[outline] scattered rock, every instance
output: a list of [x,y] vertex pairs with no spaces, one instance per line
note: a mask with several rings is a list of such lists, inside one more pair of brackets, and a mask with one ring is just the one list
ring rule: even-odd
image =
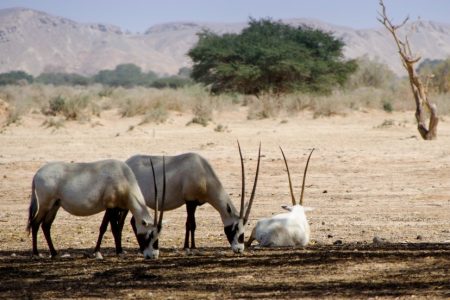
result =
[[387,242],[384,238],[381,238],[377,236],[376,235],[373,239],[373,244],[383,244]]
[[327,238],[333,238],[333,235],[329,234],[328,233]]
[[333,245],[342,245],[343,243],[343,241],[341,240],[337,240],[335,241],[334,241]]
[[420,235],[419,235],[415,238],[418,240],[422,240],[424,238]]

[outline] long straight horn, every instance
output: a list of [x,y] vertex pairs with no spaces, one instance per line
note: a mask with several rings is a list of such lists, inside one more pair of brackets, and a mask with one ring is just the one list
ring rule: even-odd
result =
[[307,170],[309,164],[310,158],[312,154],[315,149],[313,148],[311,151],[306,164],[304,172],[303,181],[302,186],[300,199],[299,204],[302,205],[303,205],[303,198],[304,194],[305,182]]
[[292,181],[291,180],[290,173],[287,160],[286,159],[285,155],[281,147],[281,146],[279,147],[282,153],[286,167],[287,171],[289,184],[291,196],[292,201],[292,205],[295,205],[295,197],[293,191]]
[[241,202],[240,209],[239,218],[243,218],[244,211],[244,207],[245,189],[245,180],[244,163],[243,158],[239,141],[237,141],[239,151],[241,162],[242,183],[241,198]]
[[166,194],[166,177],[165,162],[165,158],[163,155],[163,186],[162,199],[161,208],[158,225],[157,226],[158,232],[160,231],[162,227],[162,223],[163,217],[164,209]]
[[151,158],[150,157],[150,162],[152,171],[154,187],[155,195],[155,207],[154,222],[154,226],[158,225],[157,224],[158,210],[158,204],[157,191],[157,187],[155,173],[154,166]]
[[247,209],[246,214],[245,212],[244,222],[243,224],[245,225],[247,223],[249,216],[251,208],[255,195],[255,194],[257,183],[259,172],[260,163],[261,153],[261,142],[259,145],[258,158],[258,160],[257,165],[255,178],[253,187],[251,195]]

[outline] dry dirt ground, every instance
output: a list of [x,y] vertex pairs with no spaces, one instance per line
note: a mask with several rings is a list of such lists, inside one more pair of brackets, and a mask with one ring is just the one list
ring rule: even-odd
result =
[[[168,298],[172,299],[225,298],[288,298],[315,297],[326,298],[411,297],[450,298],[450,122],[444,118],[439,125],[438,141],[422,141],[418,136],[412,112],[388,114],[383,112],[356,112],[349,115],[314,119],[308,112],[295,117],[248,121],[244,107],[234,111],[222,112],[214,116],[215,123],[205,127],[195,125],[185,126],[193,116],[175,113],[166,124],[149,124],[138,126],[139,118],[122,119],[113,111],[103,113],[101,118],[82,123],[69,122],[59,129],[42,127],[44,119],[41,115],[30,115],[22,119],[21,125],[4,128],[0,136],[0,298]],[[185,207],[165,213],[166,223],[160,241],[161,255],[159,260],[145,261],[137,250],[137,245],[127,219],[122,243],[128,253],[123,257],[115,257],[112,236],[108,230],[103,243],[104,260],[96,260],[90,256],[95,244],[102,214],[89,217],[74,217],[60,209],[52,228],[52,236],[61,258],[31,258],[31,240],[25,231],[32,177],[39,167],[50,161],[93,161],[108,158],[125,159],[137,153],[174,155],[185,152],[197,152],[209,160],[237,207],[240,189],[240,166],[236,142],[238,138],[244,151],[249,191],[254,176],[258,144],[262,142],[262,162],[256,197],[247,234],[259,218],[281,212],[280,205],[291,203],[286,173],[278,146],[282,146],[288,158],[296,192],[299,193],[305,160],[311,148],[316,148],[311,160],[307,181],[305,205],[317,208],[308,215],[311,226],[312,244],[304,249],[249,249],[242,255],[234,255],[228,245],[218,213],[208,204],[197,209],[197,244],[199,251],[194,255],[186,255],[181,248],[184,237]],[[41,231],[38,246],[42,253],[48,254],[48,249]],[[219,123],[226,130],[219,132],[214,130]],[[375,236],[381,243],[373,243]]]

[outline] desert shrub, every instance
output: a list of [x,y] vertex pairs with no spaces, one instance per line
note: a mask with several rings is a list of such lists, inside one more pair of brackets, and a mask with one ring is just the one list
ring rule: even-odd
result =
[[258,97],[253,97],[247,100],[249,107],[247,118],[251,120],[252,119],[257,119],[274,118],[278,116],[282,108],[284,96],[277,96],[269,94],[265,94]]
[[167,110],[164,106],[157,106],[145,114],[142,120],[139,125],[145,124],[148,123],[164,123],[168,118],[169,114]]
[[194,116],[191,122],[195,124],[199,124],[203,126],[207,126],[210,121],[212,120],[212,116],[213,110],[211,103],[208,98],[201,98],[196,100],[192,108],[192,113],[193,111]]
[[55,115],[61,114],[68,120],[77,120],[84,119],[89,115],[85,111],[88,106],[89,102],[88,96],[84,95],[79,95],[69,98],[65,98],[60,95],[49,100],[49,104],[48,109],[44,111],[45,114],[50,115],[57,116]]
[[64,127],[64,119],[60,118],[50,117],[51,118],[47,118],[42,124],[45,128],[51,128],[58,129]]
[[393,83],[395,83],[397,76],[390,70],[388,66],[379,62],[372,60],[365,56],[360,58],[356,60],[358,67],[356,71],[350,76],[348,81],[346,84],[347,87],[354,89],[362,87],[385,88],[391,87]]
[[450,93],[450,58],[443,60],[433,60],[425,59],[417,68],[418,72],[421,76],[426,78],[428,75],[432,75],[432,78],[430,82],[430,90],[434,91],[434,92],[443,94]]
[[383,110],[390,113],[391,111],[392,113],[393,109],[391,102],[387,101],[386,100],[383,104]]
[[13,108],[9,110],[7,116],[4,126],[9,126],[13,124],[19,124],[23,113],[21,111],[14,108]]

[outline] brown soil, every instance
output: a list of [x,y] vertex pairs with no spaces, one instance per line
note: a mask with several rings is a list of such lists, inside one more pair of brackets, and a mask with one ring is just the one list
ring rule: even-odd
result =
[[[245,108],[235,111],[214,115],[215,124],[203,127],[197,125],[185,126],[192,117],[186,114],[174,115],[166,124],[138,126],[139,118],[120,119],[113,111],[103,113],[101,118],[82,123],[68,122],[60,129],[42,127],[44,117],[35,114],[25,117],[19,126],[13,125],[3,129],[0,138],[0,298],[221,298],[377,297],[450,297],[450,147],[450,124],[444,120],[439,124],[437,141],[422,141],[417,133],[412,112],[389,114],[378,112],[360,112],[345,116],[315,119],[308,113],[293,117],[255,121],[246,120]],[[32,177],[38,168],[49,161],[93,161],[108,158],[124,159],[138,153],[171,155],[191,151],[199,153],[210,161],[237,206],[240,188],[240,170],[236,140],[240,141],[246,161],[248,191],[251,186],[255,169],[258,143],[262,142],[263,158],[255,203],[250,218],[251,228],[257,219],[281,212],[280,205],[290,202],[289,189],[281,155],[277,146],[282,146],[288,158],[296,192],[298,196],[305,161],[310,149],[315,146],[308,173],[305,205],[317,208],[308,215],[311,226],[312,244],[304,249],[250,249],[240,256],[234,255],[228,245],[218,213],[208,204],[197,209],[197,245],[200,251],[194,255],[186,255],[181,249],[184,237],[185,208],[165,213],[166,224],[160,241],[161,255],[159,260],[145,261],[137,251],[137,244],[127,221],[124,231],[123,243],[128,253],[123,257],[115,257],[112,236],[108,231],[103,242],[104,261],[90,258],[96,240],[102,214],[89,217],[74,217],[60,210],[52,228],[54,242],[62,257],[56,258],[30,258],[31,240],[25,231]],[[38,246],[42,253],[49,253],[41,232]],[[226,126],[226,132],[217,132],[213,129],[219,124]],[[382,243],[372,243],[375,236]]]

